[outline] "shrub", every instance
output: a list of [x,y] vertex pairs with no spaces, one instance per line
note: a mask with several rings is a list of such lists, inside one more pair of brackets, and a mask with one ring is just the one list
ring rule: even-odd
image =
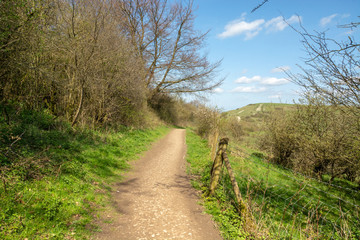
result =
[[222,125],[222,132],[227,133],[229,134],[232,139],[239,141],[241,140],[245,133],[243,127],[243,123],[245,122],[241,122],[240,118],[236,116],[230,116],[232,117],[225,118],[221,125]]
[[330,176],[330,181],[336,177],[340,177],[354,181],[359,177],[360,141],[360,121],[356,116],[343,107],[331,106],[325,105],[321,99],[317,98],[308,98],[305,104],[297,106],[297,111],[284,113],[278,112],[269,117],[266,124],[267,130],[263,138],[262,143],[263,148],[271,153],[273,161],[286,167],[290,167],[298,171],[311,175],[316,175],[320,177],[326,174]]
[[294,152],[298,147],[297,145],[294,127],[291,122],[293,117],[289,113],[281,112],[274,112],[266,121],[266,133],[262,136],[261,143],[261,147],[271,153],[271,158],[274,163],[280,164],[284,166],[291,167],[292,165],[292,161],[291,157]]
[[220,122],[220,115],[218,110],[204,106],[199,106],[198,110],[195,114],[195,120],[196,130],[199,135],[204,138],[208,138],[211,135],[218,131]]

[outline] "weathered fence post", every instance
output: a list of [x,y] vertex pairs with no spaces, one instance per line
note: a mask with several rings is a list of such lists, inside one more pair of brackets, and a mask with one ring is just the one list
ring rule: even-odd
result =
[[223,161],[224,161],[228,171],[235,195],[237,202],[239,206],[240,214],[241,216],[245,216],[246,212],[246,207],[244,202],[243,202],[239,188],[233,172],[227,155],[226,152],[224,152],[222,153]]
[[218,149],[212,166],[211,173],[211,179],[209,191],[209,195],[213,195],[215,192],[215,190],[219,180],[222,168],[223,163],[224,161],[228,172],[235,195],[235,197],[239,207],[239,212],[241,216],[245,216],[246,214],[246,206],[242,199],[240,191],[237,183],[229,160],[226,151],[229,140],[228,138],[222,138],[221,140],[220,138]]
[[213,195],[215,191],[215,189],[218,183],[222,167],[223,160],[222,155],[226,150],[228,143],[229,139],[227,138],[221,138],[219,144],[218,149],[213,163],[211,171],[211,179],[209,193],[211,195]]
[[214,159],[216,155],[216,153],[219,137],[219,131],[217,130],[216,129],[214,135],[210,135],[213,136],[210,142],[211,144],[211,159]]

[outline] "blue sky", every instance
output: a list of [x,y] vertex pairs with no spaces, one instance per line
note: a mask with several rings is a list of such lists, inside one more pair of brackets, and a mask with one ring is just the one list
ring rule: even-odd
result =
[[251,103],[272,102],[292,103],[298,99],[300,88],[287,80],[285,75],[280,69],[285,69],[295,73],[299,72],[297,64],[301,65],[304,57],[306,56],[300,41],[301,37],[282,20],[284,19],[297,29],[299,25],[299,20],[308,31],[326,31],[329,37],[339,40],[345,40],[349,34],[353,36],[358,40],[359,30],[353,31],[336,26],[360,20],[360,0],[270,0],[252,14],[252,9],[263,1],[261,0],[195,0],[196,12],[195,27],[203,32],[210,29],[205,50],[209,55],[211,61],[223,59],[220,75],[226,77],[222,86],[209,97],[210,105],[216,105],[222,110],[229,110],[238,108]]

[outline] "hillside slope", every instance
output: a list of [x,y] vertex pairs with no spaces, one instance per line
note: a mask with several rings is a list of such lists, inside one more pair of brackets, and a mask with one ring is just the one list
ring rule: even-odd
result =
[[233,141],[241,142],[246,145],[252,147],[256,147],[253,145],[256,145],[264,131],[265,123],[267,117],[274,113],[291,111],[295,110],[297,105],[293,104],[269,103],[258,103],[256,104],[250,104],[246,106],[233,110],[225,112],[221,114],[222,128],[222,134],[227,136]]
[[247,119],[256,117],[260,115],[259,113],[270,113],[274,111],[284,111],[291,110],[295,109],[296,105],[294,104],[271,103],[270,103],[259,103],[255,104],[250,104],[246,106],[225,112],[221,116],[227,118],[225,117],[237,116],[242,118],[240,119]]

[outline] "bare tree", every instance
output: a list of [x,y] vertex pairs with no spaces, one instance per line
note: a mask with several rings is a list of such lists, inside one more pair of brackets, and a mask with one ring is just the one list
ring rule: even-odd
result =
[[[302,25],[300,30],[292,28],[301,35],[303,45],[307,54],[304,66],[299,66],[303,72],[299,74],[287,73],[290,79],[304,89],[304,98],[298,108],[297,112],[292,115],[290,120],[282,125],[275,123],[276,128],[270,129],[272,140],[279,135],[280,143],[292,142],[285,137],[292,137],[293,146],[279,145],[281,150],[291,150],[287,158],[295,169],[306,172],[311,168],[313,173],[330,175],[332,180],[336,177],[345,177],[352,181],[358,181],[359,160],[360,112],[360,45],[352,35],[348,35],[346,39],[340,41],[326,37],[326,33],[322,32],[309,33]],[[340,27],[356,29],[360,24],[352,23]],[[290,128],[286,132],[282,130],[286,128]],[[271,146],[277,141],[272,141]]]
[[221,84],[222,80],[216,80],[216,71],[220,64],[220,61],[212,64],[208,60],[207,56],[200,51],[203,46],[207,33],[200,33],[194,29],[194,24],[193,1],[189,1],[186,5],[179,1],[171,3],[161,0],[138,0],[134,1],[122,0],[117,5],[117,13],[119,17],[124,20],[124,31],[128,36],[136,47],[138,53],[142,59],[146,70],[146,80],[147,86],[151,91],[151,95],[155,95],[159,93],[191,93],[195,92],[208,91]]
[[56,22],[49,30],[47,46],[52,68],[54,92],[53,96],[57,106],[57,111],[65,115],[74,126],[78,121],[97,123],[113,123],[128,124],[130,118],[132,122],[145,104],[146,98],[145,84],[143,78],[143,67],[135,53],[134,49],[131,44],[118,30],[119,22],[112,14],[112,2],[99,0],[74,0],[70,1],[64,0],[57,0]]
[[[305,62],[305,67],[299,66],[302,70],[302,74],[294,75],[296,74],[287,73],[291,80],[304,88],[306,92],[314,95],[318,95],[326,99],[328,103],[335,105],[347,106],[359,114],[360,104],[360,45],[353,36],[348,35],[347,39],[340,41],[328,38],[324,32],[312,34],[302,27],[302,31],[296,31],[302,35],[302,42],[305,48],[307,55]],[[358,24],[352,23],[350,27],[357,28]]]
[[87,124],[120,124],[131,125],[142,124],[142,114],[146,114],[146,103],[158,103],[169,99],[171,93],[180,93],[206,91],[215,87],[222,82],[215,78],[217,68],[221,62],[211,64],[206,55],[201,52],[206,36],[194,30],[194,18],[192,0],[187,4],[162,0],[85,0],[31,0],[27,1],[17,0],[11,1],[7,0],[0,2],[0,28],[2,32],[0,36],[0,104],[10,101],[26,103],[27,107],[38,110],[46,108],[56,116],[63,116],[74,125],[79,122]]

